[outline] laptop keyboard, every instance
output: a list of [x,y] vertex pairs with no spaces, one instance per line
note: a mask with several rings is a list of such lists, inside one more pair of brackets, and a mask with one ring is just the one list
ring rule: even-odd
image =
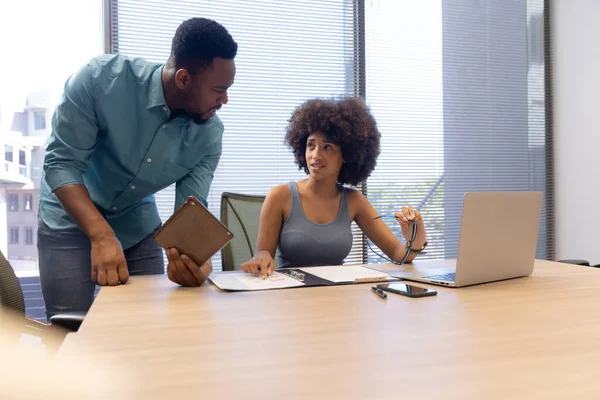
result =
[[456,273],[446,273],[448,274],[432,275],[426,276],[423,278],[435,281],[443,281],[454,282],[456,277]]

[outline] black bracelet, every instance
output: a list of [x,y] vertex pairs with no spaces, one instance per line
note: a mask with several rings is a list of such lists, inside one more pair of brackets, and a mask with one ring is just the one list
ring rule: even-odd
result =
[[425,242],[421,248],[419,249],[413,249],[411,248],[410,252],[411,251],[418,254],[419,253],[423,252],[427,246],[428,242],[426,240]]
[[421,249],[417,250],[412,250],[412,244],[415,239],[417,232],[417,224],[413,223],[411,236],[410,240],[406,244],[406,252],[401,262],[397,262],[375,251],[370,245],[367,240],[367,244],[371,251],[378,256],[392,263],[397,265],[401,265],[405,263],[411,251],[418,253],[422,251],[425,247],[426,243]]

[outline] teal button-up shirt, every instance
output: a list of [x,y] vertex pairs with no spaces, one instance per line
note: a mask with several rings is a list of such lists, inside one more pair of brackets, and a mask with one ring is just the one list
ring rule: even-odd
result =
[[125,249],[138,243],[154,231],[161,223],[153,194],[176,182],[175,209],[190,195],[194,195],[205,204],[211,182],[221,154],[223,125],[217,115],[203,124],[195,124],[186,114],[169,120],[170,112],[165,101],[161,77],[162,65],[120,55],[104,55],[93,59],[65,82],[64,94],[53,117],[51,134],[44,163],[44,172],[41,184],[39,216],[50,228],[60,230],[77,226],[63,209],[53,191],[70,184],[85,184],[94,203],[110,225]]

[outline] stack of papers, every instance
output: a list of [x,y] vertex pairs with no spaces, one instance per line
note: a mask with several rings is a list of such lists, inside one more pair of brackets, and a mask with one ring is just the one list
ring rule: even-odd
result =
[[341,266],[335,266],[313,267],[299,268],[303,271],[334,283],[350,282],[354,282],[358,280],[367,280],[371,279],[375,280],[380,279],[386,280],[393,279],[389,274],[358,265]]
[[213,273],[209,278],[216,286],[223,290],[238,291],[245,291],[288,288],[304,286],[304,283],[300,281],[283,274],[276,272],[264,279],[260,276],[248,274],[240,271]]

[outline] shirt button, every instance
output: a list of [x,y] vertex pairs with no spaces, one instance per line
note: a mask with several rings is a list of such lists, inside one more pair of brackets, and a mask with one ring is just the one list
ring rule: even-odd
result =
[[135,184],[134,186],[133,184],[131,187],[131,190],[135,190],[136,188]]
[[152,162],[152,158],[147,158],[146,162],[147,160],[147,163],[151,163]]
[[166,124],[163,124],[162,128],[165,129],[166,129]]
[[112,210],[115,211],[117,210],[117,207],[112,207]]
[[163,106],[163,111],[167,111],[167,107],[165,106]]

